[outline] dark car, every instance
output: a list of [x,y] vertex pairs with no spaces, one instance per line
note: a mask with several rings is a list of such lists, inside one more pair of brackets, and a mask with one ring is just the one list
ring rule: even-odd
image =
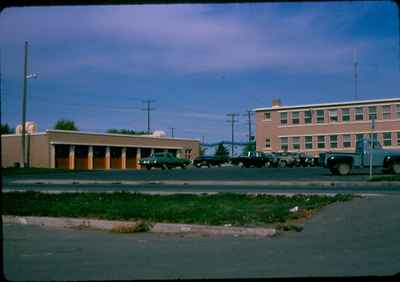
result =
[[155,168],[170,169],[176,167],[180,167],[183,169],[190,164],[191,164],[191,161],[187,159],[178,158],[176,157],[172,154],[168,152],[164,152],[160,153],[155,153],[146,158],[139,160],[139,164],[143,166],[147,169],[150,170],[151,168]]
[[227,161],[222,158],[214,156],[200,156],[193,161],[193,165],[199,168],[202,166],[208,166],[206,167],[216,166],[220,166]]
[[250,167],[259,167],[257,168],[266,167],[272,167],[277,161],[274,155],[275,154],[261,152],[257,151],[251,151],[246,155],[242,155],[237,157],[231,158],[231,164],[234,165],[241,167],[249,168]]

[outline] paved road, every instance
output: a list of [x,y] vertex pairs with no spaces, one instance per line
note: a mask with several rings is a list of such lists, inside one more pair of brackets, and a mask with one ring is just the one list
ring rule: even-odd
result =
[[288,232],[273,238],[263,238],[170,236],[150,234],[114,234],[97,231],[82,231],[59,229],[48,229],[36,226],[4,225],[4,269],[6,277],[11,280],[93,280],[204,278],[224,278],[334,276],[391,275],[400,272],[400,196],[385,196],[358,199],[325,208],[314,217],[305,223],[303,232],[297,233]]
[[[332,176],[328,169],[322,168],[249,168],[227,167],[219,168],[206,168],[196,169],[198,168],[163,170],[139,170],[123,171],[119,170],[99,171],[87,171],[64,173],[36,174],[23,176],[23,179],[76,179],[85,180],[89,179],[108,180],[200,180],[309,180],[332,181],[348,181],[363,180],[367,179],[369,175],[369,171],[365,169],[354,171],[353,175],[344,177],[340,176]],[[22,178],[20,177],[11,177],[5,176],[3,181],[7,182]],[[381,174],[380,170],[376,168],[375,174]]]

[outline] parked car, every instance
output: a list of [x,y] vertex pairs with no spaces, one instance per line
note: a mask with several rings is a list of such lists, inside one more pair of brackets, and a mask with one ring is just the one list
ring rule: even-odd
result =
[[[372,167],[381,167],[385,171],[389,171],[396,174],[400,174],[400,150],[389,150],[383,149],[379,142],[375,140],[372,143],[368,138],[357,141],[355,153],[339,153],[329,152],[320,154],[321,164],[330,170],[332,174],[347,175],[351,174],[352,168],[361,168],[370,166],[371,152],[372,154]],[[372,150],[371,147],[371,142],[372,144]]]
[[292,167],[296,166],[296,157],[294,154],[287,152],[280,152],[275,154],[278,160],[277,162],[278,164],[277,166],[282,168],[287,167]]
[[243,155],[236,157],[231,158],[231,164],[239,166],[248,168],[251,167],[256,167],[273,166],[273,165],[276,161],[276,159],[274,155],[270,153],[266,153],[257,151],[252,151],[247,154],[248,155]]
[[215,156],[199,156],[201,157],[197,157],[193,162],[193,165],[199,168],[202,166],[208,166],[206,167],[216,166],[220,166],[228,160],[226,159]]
[[178,158],[168,152],[163,152],[159,153],[155,153],[150,155],[149,157],[139,160],[139,164],[145,167],[146,169],[151,170],[149,169],[156,167],[154,168],[170,169],[176,167],[180,167],[183,169],[190,164],[191,164],[191,160],[188,159]]

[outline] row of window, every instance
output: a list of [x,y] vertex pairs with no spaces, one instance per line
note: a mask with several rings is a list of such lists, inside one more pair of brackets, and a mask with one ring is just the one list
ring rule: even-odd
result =
[[[348,122],[352,120],[357,121],[361,121],[365,119],[365,112],[364,107],[357,107],[353,109],[348,108],[344,109],[318,110],[311,110],[303,111],[303,124],[309,124],[313,123],[313,114],[315,117],[315,123],[325,123],[325,112],[328,111],[328,121],[331,122]],[[391,109],[392,105],[384,105],[382,108],[382,119],[385,120],[392,119],[392,113]],[[377,111],[377,106],[369,106],[367,112],[367,116],[368,120],[376,119],[378,118]],[[295,125],[300,124],[300,111],[291,112],[291,124]],[[289,117],[289,112],[280,112],[280,121],[281,125],[288,125]],[[395,118],[400,119],[400,104],[394,105],[396,107]],[[264,112],[264,120],[271,120],[271,112]],[[340,116],[341,120],[339,120],[339,112],[341,112]],[[352,113],[354,114],[352,119]]]
[[[316,148],[319,149],[326,149],[326,141],[329,141],[329,148],[339,148],[337,147],[349,148],[353,147],[352,140],[352,134],[343,134],[342,137],[341,144],[339,144],[339,140],[338,135],[318,136],[304,136],[303,138],[299,137],[291,137],[291,150],[300,150],[301,146],[301,142],[304,142],[302,148],[307,149],[315,149],[314,142],[315,140]],[[392,138],[395,133],[391,132],[382,132],[383,146],[390,146],[394,145]],[[280,137],[280,149],[284,151],[289,150],[289,137]],[[356,143],[360,140],[364,138],[368,138],[368,134],[355,134]],[[265,148],[271,148],[271,139],[266,137],[265,142]],[[400,132],[397,132],[397,145],[400,146]],[[378,134],[374,132],[373,137],[374,140],[378,140]]]

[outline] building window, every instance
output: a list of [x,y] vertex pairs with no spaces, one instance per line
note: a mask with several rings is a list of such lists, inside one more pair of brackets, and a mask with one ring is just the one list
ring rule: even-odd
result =
[[351,147],[351,135],[347,134],[345,135],[343,135],[343,146],[344,148],[348,148]]
[[362,107],[357,107],[359,108],[356,108],[355,116],[355,120],[360,121],[358,120],[363,120],[364,118],[364,111]]
[[271,112],[264,112],[264,120],[271,120]]
[[190,149],[186,149],[184,155],[185,153],[185,158],[187,159],[191,159],[192,154],[192,150]]
[[386,105],[384,106],[383,107],[383,119],[390,119],[391,117],[391,107],[390,105]]
[[391,146],[392,144],[392,136],[391,132],[384,132],[383,135],[383,142],[384,146]]
[[330,147],[333,148],[337,148],[337,137],[339,136],[335,135],[331,135],[330,138]]
[[325,136],[318,136],[317,143],[317,145],[319,149],[324,148],[325,148]]
[[311,124],[312,122],[312,112],[310,111],[305,111],[304,114],[304,123],[307,124]]
[[396,107],[396,118],[399,119],[400,119],[400,104],[397,104]]
[[305,136],[305,148],[308,149],[313,149],[313,143],[312,136]]
[[292,146],[294,150],[300,150],[300,137],[293,137],[292,140]]
[[267,148],[271,148],[271,139],[270,138],[266,138],[265,141],[265,147]]
[[288,121],[287,119],[288,117],[288,113],[286,112],[282,112],[281,114],[280,112],[281,125],[287,125]]
[[336,110],[330,110],[329,112],[329,116],[330,122],[338,122],[338,111]]
[[317,110],[317,123],[324,123],[324,110]]
[[371,106],[369,107],[368,108],[368,114],[369,120],[375,119],[375,120],[377,119],[377,115],[376,106]]
[[342,109],[342,121],[345,122],[350,121],[350,110],[348,109]]
[[280,140],[281,146],[281,150],[286,151],[288,150],[288,137],[281,137]]
[[300,116],[299,114],[301,113],[297,112],[292,112],[292,124],[299,124],[300,122]]

